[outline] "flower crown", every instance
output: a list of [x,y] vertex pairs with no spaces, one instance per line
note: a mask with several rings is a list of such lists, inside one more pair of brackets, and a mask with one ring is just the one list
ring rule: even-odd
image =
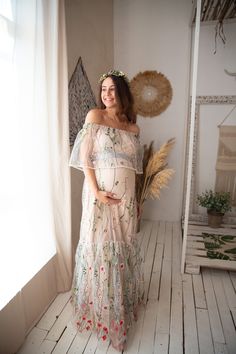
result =
[[106,79],[108,77],[112,75],[115,76],[119,77],[123,77],[126,82],[129,83],[129,81],[127,77],[122,71],[116,70],[110,70],[106,73],[105,73],[100,77],[99,82],[100,83]]

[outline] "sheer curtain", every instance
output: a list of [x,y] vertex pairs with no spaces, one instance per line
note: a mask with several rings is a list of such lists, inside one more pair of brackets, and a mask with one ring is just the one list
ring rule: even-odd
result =
[[64,291],[70,288],[71,276],[70,194],[70,177],[68,165],[69,148],[68,129],[66,41],[65,39],[64,0],[59,0],[0,0],[0,95],[1,99],[0,112],[0,159],[1,163],[0,190],[0,309],[56,254],[57,291]]

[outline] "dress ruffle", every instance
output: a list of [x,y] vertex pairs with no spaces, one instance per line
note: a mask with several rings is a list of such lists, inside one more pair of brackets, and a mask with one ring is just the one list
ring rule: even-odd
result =
[[[76,257],[79,261],[75,268],[72,293],[72,301],[75,311],[74,320],[79,331],[88,330],[95,330],[100,338],[104,340],[108,338],[112,340],[114,345],[123,343],[126,339],[128,329],[136,318],[137,308],[142,301],[143,291],[143,280],[140,268],[141,260],[137,240],[131,244],[127,244],[123,242],[116,242],[108,241],[102,244],[86,244],[82,243],[78,245]],[[89,286],[92,282],[93,287]]]
[[79,132],[76,138],[72,151],[69,165],[75,168],[82,170],[84,167],[96,169],[101,168],[114,168],[123,167],[135,170],[136,173],[142,173],[142,168],[143,150],[140,145],[139,140],[139,136],[135,133],[94,123],[85,123],[83,127]]

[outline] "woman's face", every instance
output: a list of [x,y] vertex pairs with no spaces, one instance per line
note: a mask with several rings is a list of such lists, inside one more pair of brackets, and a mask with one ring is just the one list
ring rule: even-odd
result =
[[113,108],[117,107],[117,103],[115,87],[113,80],[109,77],[102,82],[101,95],[101,99],[106,108]]

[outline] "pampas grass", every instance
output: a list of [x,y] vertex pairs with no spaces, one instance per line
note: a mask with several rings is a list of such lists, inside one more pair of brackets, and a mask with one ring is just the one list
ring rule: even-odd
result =
[[166,167],[168,166],[166,160],[175,142],[174,137],[162,145],[158,151],[154,151],[153,144],[153,140],[148,146],[144,144],[143,170],[143,175],[137,175],[136,192],[137,202],[141,210],[142,206],[146,199],[149,198],[155,199],[156,198],[160,199],[160,193],[161,189],[167,186],[174,172],[174,170]]

